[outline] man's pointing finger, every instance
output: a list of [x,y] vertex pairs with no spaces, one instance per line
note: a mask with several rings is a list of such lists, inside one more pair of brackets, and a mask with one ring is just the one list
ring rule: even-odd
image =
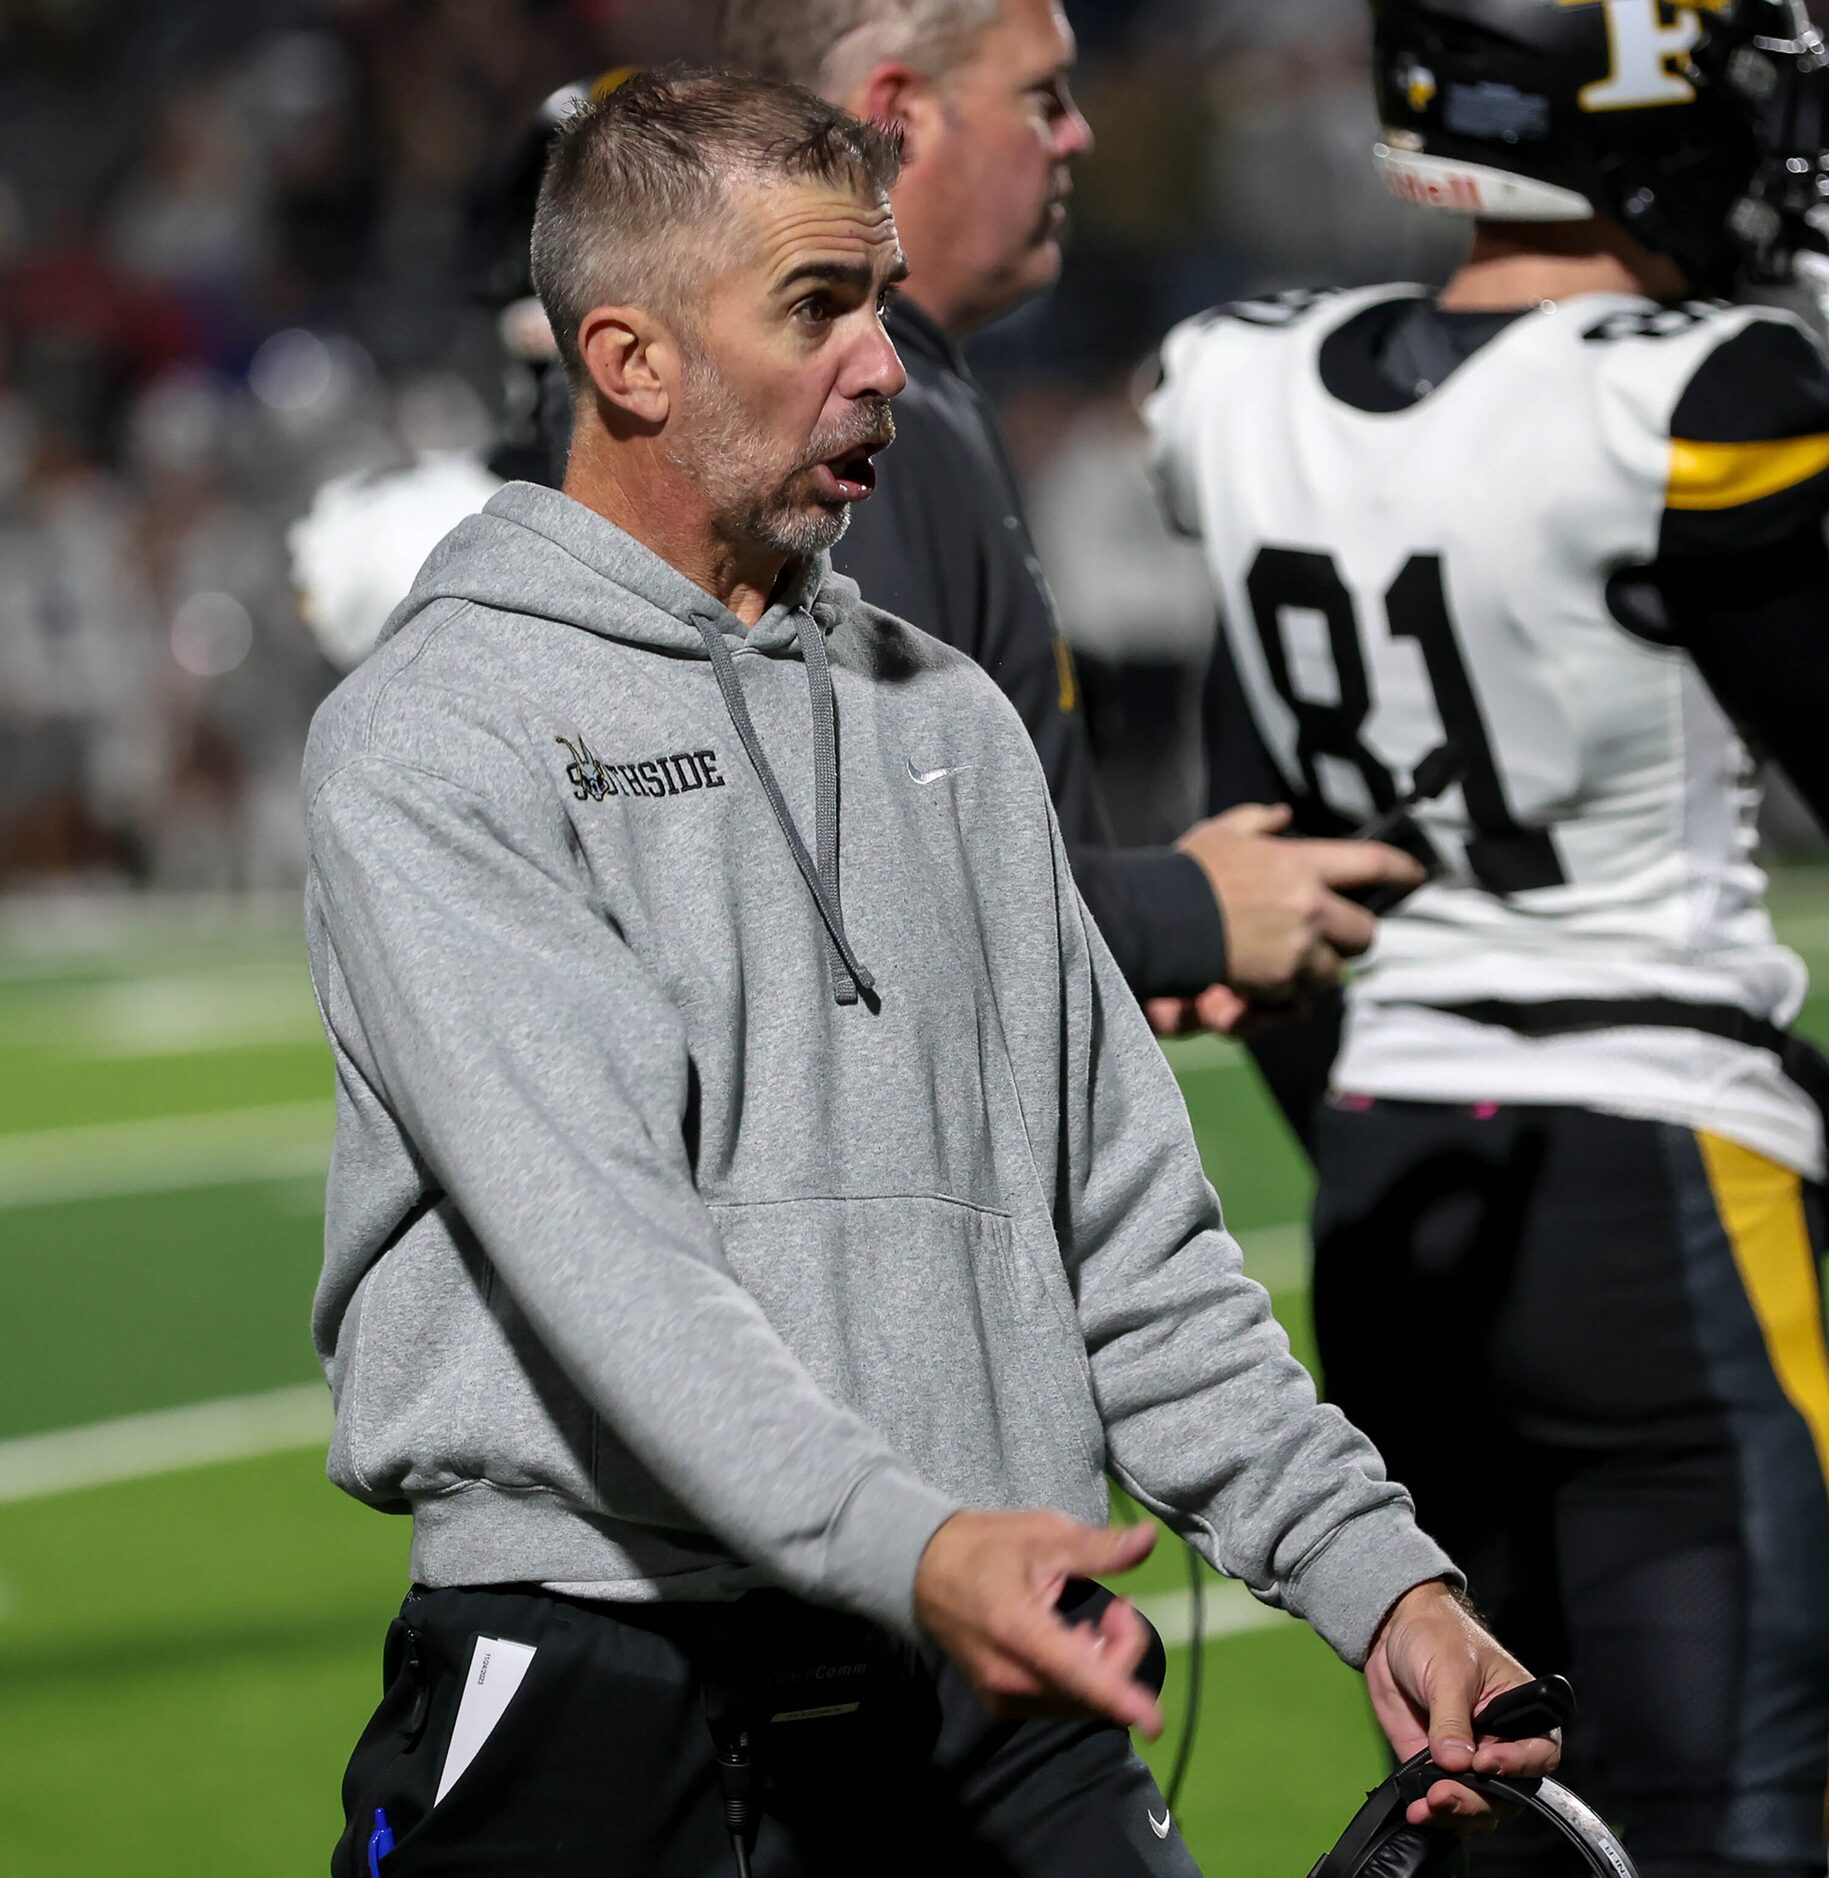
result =
[[1418,886],[1426,878],[1424,868],[1412,856],[1381,842],[1318,839],[1297,841],[1290,844],[1315,866],[1319,878],[1329,886],[1349,888],[1384,884]]

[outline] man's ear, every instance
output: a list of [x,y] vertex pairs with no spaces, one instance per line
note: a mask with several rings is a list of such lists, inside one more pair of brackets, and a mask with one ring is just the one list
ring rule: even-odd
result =
[[606,306],[593,308],[580,323],[577,340],[586,370],[601,397],[643,425],[654,426],[664,423],[670,411],[675,347],[664,329],[639,308]]
[[900,132],[905,163],[916,162],[930,141],[941,117],[942,104],[932,80],[902,61],[886,60],[879,62],[845,100],[844,107],[851,115]]

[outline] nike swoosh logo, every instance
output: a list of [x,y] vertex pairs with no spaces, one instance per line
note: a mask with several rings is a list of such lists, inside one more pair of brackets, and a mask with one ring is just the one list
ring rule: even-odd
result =
[[1171,1820],[1170,1812],[1166,1810],[1159,1823],[1153,1813],[1149,1813],[1149,1819],[1152,1830],[1159,1839],[1166,1839],[1170,1828]]
[[912,781],[921,786],[928,786],[944,778],[961,773],[963,769],[970,766],[943,767],[925,771],[917,768],[911,756],[908,760],[908,772]]

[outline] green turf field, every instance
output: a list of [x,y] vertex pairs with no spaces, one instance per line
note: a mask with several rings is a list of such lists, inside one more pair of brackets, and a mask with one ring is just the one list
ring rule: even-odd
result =
[[[404,1587],[407,1528],[345,1500],[322,1479],[323,1404],[306,1330],[317,1257],[330,1076],[296,937],[283,926],[213,936],[141,919],[107,930],[0,940],[0,1499],[0,1868],[7,1878],[257,1878],[322,1871],[337,1825],[340,1766],[377,1693],[379,1639]],[[1306,1631],[1210,1576],[1204,1712],[1194,1775],[1179,1814],[1209,1872],[1299,1878],[1337,1831],[1380,1763],[1353,1677]],[[1231,1046],[1198,1040],[1174,1051],[1211,1173],[1254,1266],[1272,1287],[1299,1350],[1307,1348],[1300,1235],[1306,1173]],[[1829,980],[1829,875],[1792,874],[1779,884],[1780,926]],[[1173,1636],[1184,1618],[1182,1556],[1165,1543],[1136,1586]],[[1171,1729],[1155,1758],[1173,1757],[1188,1655],[1172,1658]],[[1808,1028],[1829,1035],[1829,1000],[1808,1012]]]

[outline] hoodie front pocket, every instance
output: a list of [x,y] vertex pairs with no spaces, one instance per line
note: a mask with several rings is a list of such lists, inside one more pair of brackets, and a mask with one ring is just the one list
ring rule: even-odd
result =
[[1001,1213],[933,1195],[722,1203],[713,1207],[734,1273],[826,1394],[856,1411],[934,1485],[970,1504],[1082,1505],[1102,1462],[1102,1443],[1081,1353],[1050,1314],[1029,1309],[1015,1264],[1011,1220]]
[[471,1233],[447,1204],[422,1219],[365,1280],[355,1323],[356,1352],[339,1392],[339,1430],[362,1491],[371,1499],[423,1494],[482,1479],[510,1488],[546,1488],[588,1505],[594,1501],[595,1418],[512,1298]]

